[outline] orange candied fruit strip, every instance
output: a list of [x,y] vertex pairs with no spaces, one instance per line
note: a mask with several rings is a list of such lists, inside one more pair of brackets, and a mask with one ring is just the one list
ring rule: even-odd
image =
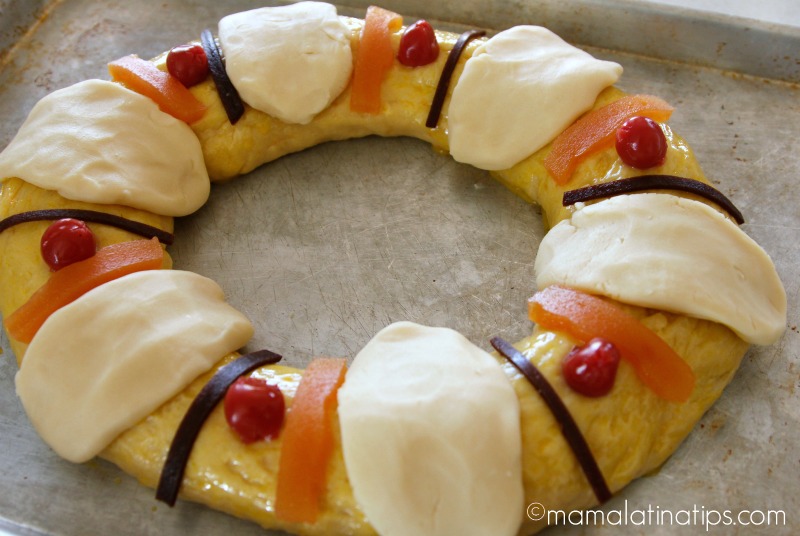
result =
[[576,290],[558,286],[550,286],[534,295],[528,302],[529,318],[545,329],[565,332],[584,343],[595,337],[601,337],[611,342],[619,349],[621,357],[631,364],[639,379],[659,397],[668,401],[681,403],[687,401],[691,395],[695,384],[695,376],[690,366],[661,338],[637,319],[609,301]]
[[661,98],[649,95],[629,95],[595,110],[588,112],[555,138],[551,150],[545,158],[544,165],[557,184],[562,185],[567,183],[578,165],[590,155],[613,145],[616,130],[629,118],[635,116],[645,116],[660,122],[668,120],[674,108]]
[[376,6],[369,6],[366,13],[365,22],[360,41],[356,54],[350,98],[350,111],[372,114],[379,114],[381,107],[381,87],[386,74],[393,65],[395,56],[392,46],[391,34],[402,27],[402,17],[398,14]]
[[113,80],[134,91],[152,99],[159,107],[163,111],[178,119],[190,124],[202,118],[206,110],[206,106],[200,101],[176,78],[167,72],[161,70],[153,63],[130,54],[108,64],[108,69]]
[[28,301],[11,314],[5,321],[7,332],[13,338],[24,343],[30,343],[37,332],[51,314],[72,302],[87,292],[105,283],[137,271],[160,269],[163,263],[164,251],[157,238],[149,240],[133,240],[107,246],[98,250],[95,255],[84,260],[73,263],[53,273],[44,285],[31,296]]
[[311,363],[304,373],[287,416],[282,438],[275,502],[275,514],[278,519],[295,523],[315,523],[320,511],[320,500],[325,490],[328,463],[333,451],[334,443],[332,420],[338,404],[336,395],[345,378],[346,362],[344,358],[318,358]]

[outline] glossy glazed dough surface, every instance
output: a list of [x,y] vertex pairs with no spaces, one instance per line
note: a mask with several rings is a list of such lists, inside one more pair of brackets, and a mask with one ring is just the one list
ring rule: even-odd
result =
[[[39,246],[41,237],[51,222],[41,221],[14,226],[0,233],[0,249],[3,261],[0,265],[0,311],[4,319],[27,301],[30,296],[47,281],[50,274],[49,267],[42,260]],[[104,205],[67,200],[53,191],[44,190],[15,178],[3,182],[0,186],[0,219],[28,211],[51,208],[56,209],[69,208],[102,211],[163,229],[169,232],[173,230],[173,218],[119,205]],[[137,235],[109,226],[92,224],[98,247],[141,238]],[[9,337],[10,346],[20,363],[27,346]],[[166,251],[163,267],[168,268],[172,267],[172,260]]]
[[[678,406],[659,399],[639,383],[630,367],[622,362],[614,391],[602,399],[584,399],[567,388],[560,374],[560,359],[576,343],[563,335],[537,329],[517,345],[549,379],[571,411],[595,455],[612,491],[657,468],[672,452],[716,398],[733,375],[747,346],[728,329],[713,323],[641,309],[628,308],[686,359],[697,375],[697,387],[688,403]],[[347,91],[307,126],[288,125],[250,109],[236,126],[229,125],[210,80],[192,90],[211,107],[205,118],[192,126],[201,141],[210,175],[217,180],[231,178],[275,158],[325,141],[367,135],[411,135],[430,142],[436,149],[446,149],[446,113],[434,131],[423,127],[429,104],[446,53],[434,65],[418,69],[393,68],[383,88],[384,112],[377,117],[349,113]],[[216,409],[201,433],[188,466],[181,496],[274,528],[282,528],[302,534],[374,534],[353,498],[338,445],[330,466],[322,516],[314,526],[286,526],[275,519],[272,508],[280,440],[245,447],[229,430],[220,407]],[[503,359],[498,357],[520,400],[525,500],[568,509],[590,506],[596,501],[561,434],[557,423],[527,382]],[[196,393],[209,378],[208,373],[111,444],[102,454],[150,487],[155,485],[175,428]],[[25,301],[47,278],[47,267],[39,259],[38,243],[47,223],[22,225],[0,234],[0,250],[5,251],[0,273],[0,305],[4,317]],[[549,180],[541,164],[548,146],[512,168],[493,174],[522,197],[541,204],[551,225],[569,214],[560,204],[562,189]],[[0,217],[25,210],[77,205],[18,181],[7,181],[0,192]],[[613,150],[598,154],[579,167],[569,187],[579,187],[600,177],[607,182],[631,173],[620,165]],[[691,152],[681,139],[670,133],[670,153],[664,166],[655,171],[705,180]],[[261,369],[255,374],[276,378],[290,403],[303,371],[277,366]],[[111,210],[169,229],[171,220],[124,208],[92,206],[95,210]],[[102,244],[132,239],[127,233],[105,228],[99,233]],[[611,88],[599,97],[597,106],[622,95]],[[451,47],[456,36],[439,34],[444,53]],[[521,532],[528,533],[542,527],[525,519]],[[24,346],[11,342],[18,359],[24,357]],[[360,22],[350,19],[354,46]]]

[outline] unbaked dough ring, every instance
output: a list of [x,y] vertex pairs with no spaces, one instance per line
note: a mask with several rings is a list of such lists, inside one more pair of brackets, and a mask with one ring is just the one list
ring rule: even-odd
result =
[[[642,385],[625,362],[621,364],[614,392],[596,400],[577,395],[564,382],[558,362],[576,343],[565,335],[534,328],[532,335],[515,344],[549,379],[573,415],[591,448],[611,490],[615,493],[632,480],[656,469],[668,458],[732,378],[748,345],[721,324],[658,311],[623,305],[675,349],[692,368],[698,381],[690,400],[683,404],[666,403]],[[349,110],[349,88],[308,125],[288,125],[250,107],[237,125],[230,125],[210,79],[191,90],[209,108],[204,118],[190,126],[199,137],[211,180],[228,180],[287,154],[327,141],[371,135],[417,137],[443,151],[447,150],[447,108],[437,128],[428,130],[424,124],[439,72],[457,35],[438,33],[442,53],[435,64],[417,69],[392,68],[382,89],[383,111],[378,115],[355,114]],[[313,525],[291,525],[274,518],[273,506],[280,439],[245,446],[230,433],[220,408],[216,408],[197,441],[180,496],[253,521],[267,527],[302,534],[374,534],[349,488],[340,445],[333,454],[320,519]],[[520,400],[525,500],[568,511],[592,506],[597,502],[580,468],[560,432],[560,426],[526,380],[503,358],[496,356]],[[155,486],[176,427],[195,396],[214,371],[205,374],[143,421],[121,435],[100,454],[148,486]],[[4,261],[0,270],[0,307],[4,317],[17,309],[50,275],[38,254],[38,243],[47,223],[31,223],[0,233],[0,249]],[[173,219],[126,207],[77,203],[13,178],[2,183],[0,194],[0,218],[29,210],[67,207],[107,211],[171,231]],[[552,226],[570,214],[560,203],[564,189],[550,180],[541,163],[547,147],[509,169],[492,175],[526,200],[542,205],[547,223]],[[674,134],[668,140],[678,157],[670,158],[666,172],[707,182],[686,144]],[[569,190],[589,184],[594,176],[604,176],[613,157],[608,150],[591,158],[573,175]],[[303,372],[279,365],[257,370],[256,375],[277,379],[289,403]],[[98,230],[99,246],[137,238],[123,231],[103,228]],[[520,512],[521,533],[531,533],[542,528],[545,521],[534,522]],[[622,97],[622,93],[611,87],[598,96],[595,108]],[[363,23],[356,19],[348,19],[354,49]],[[10,340],[19,362],[24,358],[26,345]],[[461,66],[479,44],[475,41],[466,50]],[[218,367],[234,359],[234,354],[222,357]],[[393,36],[395,48],[399,39],[400,31]],[[164,56],[153,61],[163,65]]]

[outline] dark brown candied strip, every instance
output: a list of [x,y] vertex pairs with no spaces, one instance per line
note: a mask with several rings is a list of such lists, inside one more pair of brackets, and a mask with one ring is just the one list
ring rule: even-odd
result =
[[171,245],[174,241],[174,235],[159,228],[104,212],[80,209],[44,209],[25,212],[10,216],[0,221],[0,232],[18,224],[37,221],[59,220],[66,218],[71,218],[93,223],[109,225],[138,235],[147,238],[156,238],[165,245]]
[[735,206],[729,198],[708,184],[692,179],[668,175],[643,175],[585,187],[565,192],[562,201],[563,206],[568,206],[576,203],[624,194],[654,189],[664,189],[681,191],[698,195],[717,204],[731,216],[740,226],[745,221],[742,214]]
[[516,367],[531,384],[551,411],[559,424],[563,435],[577,459],[598,500],[602,504],[611,498],[612,494],[588,445],[579,428],[558,394],[537,368],[520,352],[510,343],[499,337],[493,337],[490,342],[493,347]]
[[198,435],[209,415],[225,395],[229,387],[241,376],[248,373],[261,366],[278,363],[283,357],[268,350],[260,350],[240,357],[219,369],[208,383],[201,389],[184,416],[175,434],[163,466],[156,492],[156,499],[166,503],[170,506],[174,506],[183,480],[186,464]]
[[244,105],[240,96],[227,74],[220,50],[214,37],[210,30],[206,29],[201,32],[201,42],[207,57],[210,72],[224,108],[231,124],[235,124],[241,117],[244,113]]
[[487,32],[476,30],[470,30],[461,34],[448,55],[437,85],[426,122],[426,127],[433,128],[437,126],[452,76],[458,63],[459,59],[469,42],[475,38],[484,36]]

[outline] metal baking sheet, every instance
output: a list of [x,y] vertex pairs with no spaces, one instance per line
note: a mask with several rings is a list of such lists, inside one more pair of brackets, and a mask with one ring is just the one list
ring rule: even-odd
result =
[[[300,367],[317,354],[352,356],[377,330],[391,321],[404,319],[456,328],[485,348],[490,335],[519,339],[529,331],[524,303],[533,290],[533,258],[544,232],[538,210],[520,201],[484,173],[456,163],[416,140],[370,138],[324,145],[282,159],[233,182],[213,187],[212,200],[198,214],[177,221],[176,265],[212,277],[224,287],[231,302],[255,320],[257,335],[251,346],[272,348]],[[658,94],[678,107],[670,123],[692,143],[706,172],[746,215],[745,230],[770,253],[784,282],[789,300],[789,326],[780,343],[751,349],[731,385],[673,457],[655,474],[634,482],[605,506],[605,510],[697,511],[685,534],[704,531],[700,512],[753,511],[760,526],[712,528],[712,533],[789,534],[800,530],[800,398],[800,334],[797,327],[800,292],[800,196],[797,183],[800,166],[800,92],[798,88],[800,29],[620,0],[611,2],[557,0],[536,2],[387,0],[381,4],[408,17],[429,17],[439,28],[460,29],[470,23],[493,31],[521,23],[545,24],[598,56],[626,66],[620,87],[631,92]],[[0,148],[7,144],[36,100],[49,92],[87,78],[106,78],[105,62],[130,53],[150,57],[192,38],[227,14],[259,6],[247,1],[166,0],[156,3],[77,0],[24,2],[0,0]],[[58,458],[40,440],[28,422],[14,393],[15,361],[3,333],[0,380],[0,533],[27,535],[265,534],[255,525],[184,501],[172,510],[155,501],[151,491],[103,460],[75,466]],[[651,522],[646,524],[558,527],[548,533],[623,534],[672,534],[678,527]],[[767,526],[757,513],[784,511],[786,526]],[[368,2],[350,2],[340,12],[360,16]]]

